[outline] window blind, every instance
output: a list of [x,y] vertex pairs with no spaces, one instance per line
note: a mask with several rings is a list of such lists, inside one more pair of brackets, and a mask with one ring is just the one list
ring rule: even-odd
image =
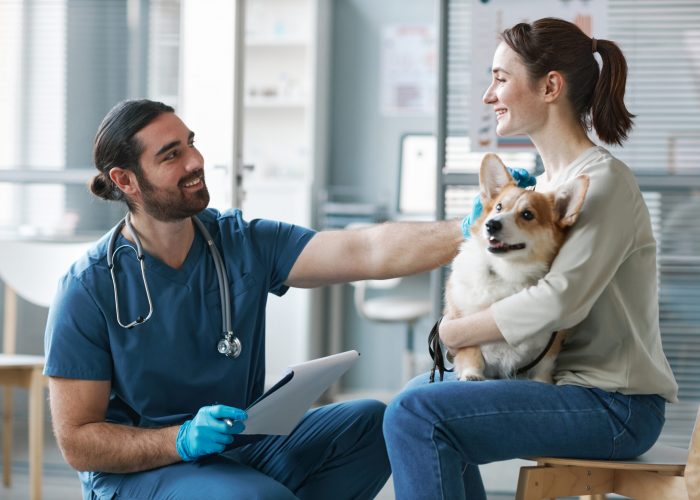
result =
[[[626,56],[629,67],[626,101],[631,112],[637,115],[634,130],[623,148],[608,148],[635,171],[651,214],[658,245],[660,323],[664,348],[680,387],[680,404],[667,406],[667,423],[659,441],[678,446],[687,446],[700,399],[700,160],[700,95],[697,91],[697,83],[700,78],[700,3],[695,0],[675,0],[667,2],[652,0],[609,0],[608,8],[609,38],[619,44]],[[471,0],[452,0],[447,2],[446,73],[446,134],[444,174],[475,171],[483,153],[471,153],[467,141],[469,120]],[[445,191],[446,214],[457,216],[468,212],[476,186],[447,185]],[[514,159],[530,168],[538,162],[527,153]]]
[[126,98],[147,96],[177,104],[178,91],[180,0],[0,0],[0,110],[0,127],[6,145],[0,153],[0,231],[12,237],[49,238],[91,235],[108,229],[123,214],[124,208],[120,204],[100,202],[84,186],[94,173],[92,162],[92,143],[96,129],[105,113],[116,103]]

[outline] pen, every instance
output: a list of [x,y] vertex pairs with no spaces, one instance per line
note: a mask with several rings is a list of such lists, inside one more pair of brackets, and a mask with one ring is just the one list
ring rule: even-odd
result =
[[[221,419],[227,426],[232,427],[234,426],[234,420],[233,420],[230,418],[226,417]],[[211,405],[217,405],[220,403],[216,402]]]

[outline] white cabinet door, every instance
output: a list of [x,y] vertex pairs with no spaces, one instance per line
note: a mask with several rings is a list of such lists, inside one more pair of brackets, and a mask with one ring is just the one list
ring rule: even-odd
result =
[[[254,169],[245,174],[242,208],[245,219],[262,218],[282,221],[308,227],[314,227],[314,186],[322,184],[321,165],[325,164],[325,127],[322,122],[327,82],[326,42],[321,40],[329,19],[329,3],[324,0],[247,0],[246,8],[245,78],[243,104],[245,121],[243,148],[245,163],[254,165]],[[270,295],[267,312],[267,355],[268,381],[272,380],[288,366],[304,361],[318,354],[316,325],[318,313],[314,291],[291,289],[283,298]],[[324,56],[318,55],[322,48]]]
[[242,123],[241,108],[243,76],[242,69],[243,16],[241,9],[244,5],[244,0],[209,0],[205,3],[195,0],[182,0],[181,6],[180,57],[180,89],[177,113],[194,132],[197,146],[204,156],[207,183],[211,196],[210,206],[223,209],[238,205],[237,198],[240,166]]
[[[266,345],[267,385],[274,383],[288,366],[307,360],[314,356],[310,349],[312,325],[311,319],[313,290],[291,288],[282,298],[269,294],[266,318]],[[310,186],[302,182],[280,182],[270,181],[263,184],[247,183],[243,214],[246,220],[261,218],[277,220],[306,226],[310,217],[309,208]]]

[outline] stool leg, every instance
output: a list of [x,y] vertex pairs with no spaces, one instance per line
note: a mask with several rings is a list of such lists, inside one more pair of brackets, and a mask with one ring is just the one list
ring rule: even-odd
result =
[[41,491],[43,451],[43,444],[44,382],[41,368],[35,368],[32,372],[29,390],[29,466],[30,500],[40,500],[41,496]]
[[13,401],[12,388],[7,386],[4,390],[3,428],[3,485],[8,488],[11,486],[11,468],[12,460],[11,458],[13,430],[12,432]]

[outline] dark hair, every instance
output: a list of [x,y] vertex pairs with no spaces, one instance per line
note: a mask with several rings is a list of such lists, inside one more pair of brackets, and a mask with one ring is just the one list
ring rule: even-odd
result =
[[145,147],[134,137],[138,132],[162,114],[175,112],[172,107],[160,102],[143,99],[122,101],[113,107],[104,118],[99,126],[95,137],[93,151],[93,160],[96,167],[100,172],[92,180],[90,184],[90,190],[97,196],[107,200],[124,200],[130,209],[134,208],[130,201],[114,183],[109,176],[110,168],[119,167],[132,170],[140,175],[140,166],[139,159]]
[[[567,95],[582,126],[587,130],[593,127],[601,140],[608,144],[622,144],[632,127],[634,116],[627,109],[624,103],[624,97],[627,74],[627,63],[621,50],[614,42],[607,40],[596,40],[589,37],[575,24],[556,18],[542,18],[530,24],[520,23],[502,32],[502,40],[519,55],[533,81],[542,77],[554,69],[562,73],[567,83]],[[603,62],[600,69],[594,55],[597,50]]]

